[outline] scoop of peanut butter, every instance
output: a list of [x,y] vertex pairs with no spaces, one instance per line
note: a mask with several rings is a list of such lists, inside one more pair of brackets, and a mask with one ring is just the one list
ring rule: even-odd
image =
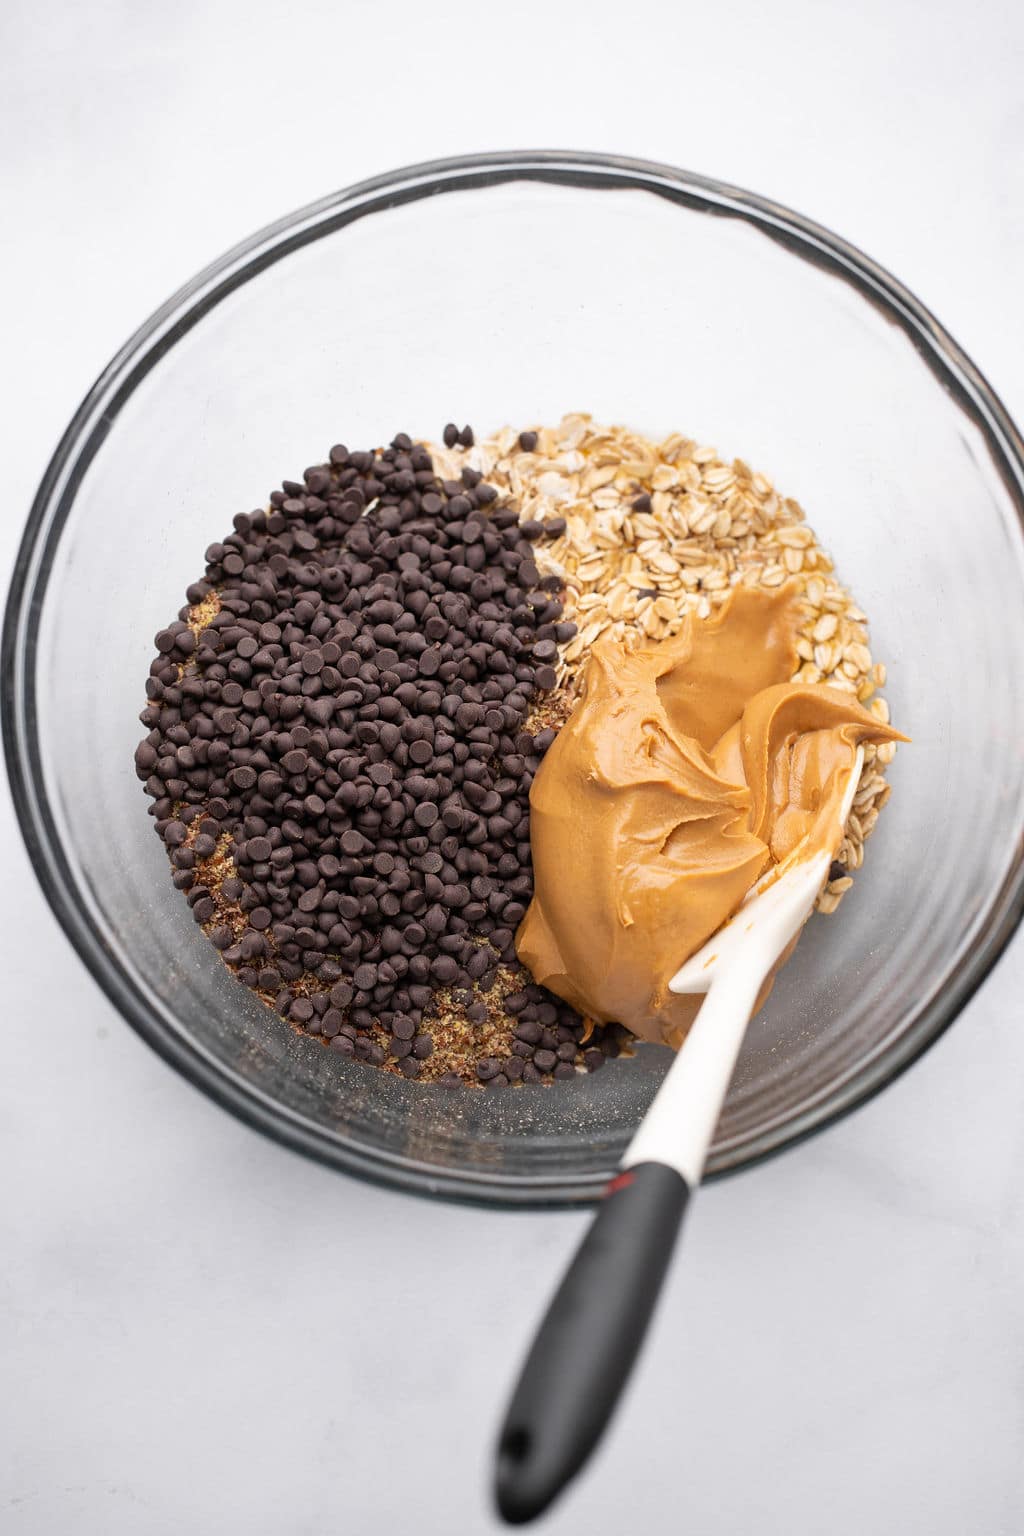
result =
[[838,809],[859,742],[904,739],[861,707],[849,693],[792,682],[800,608],[799,590],[788,585],[773,592],[743,586],[707,621],[690,616],[677,637],[645,645],[613,638],[597,643],[588,662],[580,700],[541,764],[530,794],[535,895],[517,934],[517,954],[538,981],[597,1022],[618,1021],[644,1039],[679,1047],[699,1001],[669,993],[667,984],[681,964],[731,916],[758,878],[782,859],[835,850],[843,836]]

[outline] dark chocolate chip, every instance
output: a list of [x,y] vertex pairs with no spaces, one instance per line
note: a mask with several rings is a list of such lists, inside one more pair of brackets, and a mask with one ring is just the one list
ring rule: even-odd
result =
[[[531,896],[527,801],[533,772],[554,733],[522,731],[537,693],[554,687],[558,650],[576,631],[561,620],[557,578],[540,577],[530,544],[565,520],[522,526],[475,469],[464,467],[457,481],[436,480],[429,453],[400,432],[382,456],[335,445],[328,458],[270,495],[270,510],[236,515],[229,538],[207,549],[207,576],[187,589],[192,607],[216,591],[220,608],[198,640],[181,617],[157,636],[136,769],[152,799],[159,830],[176,861],[174,877],[226,960],[291,1018],[363,1061],[384,1063],[384,1047],[366,1032],[379,1024],[418,1067],[434,1038],[420,1027],[439,988],[449,988],[470,1029],[486,1023],[489,1008],[470,989],[492,987],[500,958],[514,960],[513,930]],[[566,1067],[582,1028],[570,1010],[567,1040],[537,1023],[547,994],[530,991],[539,1037],[518,1047],[553,1051]],[[488,1081],[536,1080],[538,1068],[514,1050]],[[195,876],[195,861],[211,858],[226,834],[238,869]],[[224,902],[240,907],[247,921],[237,943],[223,917]],[[447,445],[470,446],[473,432],[448,424]],[[537,434],[523,433],[520,446],[532,452]],[[612,1055],[603,1035],[589,1049]]]

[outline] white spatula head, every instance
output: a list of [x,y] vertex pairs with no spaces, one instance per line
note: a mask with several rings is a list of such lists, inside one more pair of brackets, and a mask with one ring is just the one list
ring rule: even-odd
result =
[[[770,871],[749,893],[735,915],[686,961],[669,983],[669,989],[676,994],[707,992],[721,965],[741,962],[757,966],[763,964],[766,973],[804,924],[826,879],[836,849],[829,848],[809,858],[801,856],[799,847],[783,864]],[[858,748],[850,771],[837,823],[844,826],[850,812],[863,765],[863,748]]]

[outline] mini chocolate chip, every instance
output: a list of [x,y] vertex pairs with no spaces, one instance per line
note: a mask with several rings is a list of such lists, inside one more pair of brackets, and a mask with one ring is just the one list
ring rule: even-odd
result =
[[[559,646],[576,633],[561,618],[558,577],[541,577],[530,544],[565,527],[564,519],[522,526],[477,471],[465,465],[456,481],[435,479],[429,452],[400,432],[383,456],[335,445],[328,460],[271,494],[270,510],[236,516],[229,539],[207,550],[208,576],[188,589],[188,604],[202,603],[216,587],[220,610],[197,642],[181,618],[159,633],[136,763],[169,851],[182,857],[174,875],[227,961],[283,1011],[309,1001],[313,1013],[296,1021],[369,1063],[383,1064],[386,1051],[365,1033],[377,1021],[396,1039],[397,1019],[417,1043],[400,1057],[418,1064],[432,1037],[419,1027],[439,987],[446,987],[470,1028],[480,1028],[491,1015],[469,987],[491,988],[500,958],[514,960],[513,927],[531,897],[527,800],[533,772],[553,734],[523,732],[536,693],[554,685]],[[521,1039],[488,1081],[535,1080],[538,1068],[514,1049],[575,1051],[580,1026],[570,1009],[570,1039],[547,1030],[532,1045]],[[217,868],[196,883],[194,861],[213,857],[222,834],[231,837],[238,865],[216,888]],[[234,902],[248,919],[237,944],[217,911]],[[472,444],[472,432],[450,424],[448,446]],[[520,446],[531,452],[539,439],[526,433]],[[534,1012],[548,995],[532,989]]]

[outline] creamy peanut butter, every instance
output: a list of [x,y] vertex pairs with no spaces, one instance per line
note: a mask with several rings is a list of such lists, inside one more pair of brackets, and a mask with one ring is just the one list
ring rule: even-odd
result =
[[827,687],[788,683],[798,665],[796,641],[800,596],[793,586],[772,590],[740,586],[709,620],[689,618],[678,636],[648,645],[613,638],[596,644],[587,666],[580,701],[545,757],[530,794],[535,895],[517,934],[518,955],[539,982],[598,1022],[618,1021],[644,1039],[678,1047],[696,1011],[697,1000],[668,993],[668,982],[679,966],[729,918],[758,877],[785,858],[835,849],[842,836],[838,810],[858,743],[907,739],[868,713],[848,694]]

